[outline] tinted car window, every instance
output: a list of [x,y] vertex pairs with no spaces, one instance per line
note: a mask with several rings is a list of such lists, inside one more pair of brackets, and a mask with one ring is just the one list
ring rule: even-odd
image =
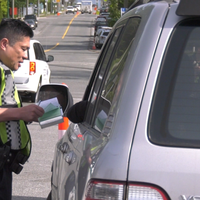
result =
[[45,56],[44,51],[40,44],[36,43],[34,43],[33,48],[34,46],[35,55],[37,60],[41,60],[46,61],[46,57]]
[[[101,58],[101,60],[99,62],[99,69],[100,69],[98,73],[97,72],[96,81],[94,87],[90,95],[90,102],[89,106],[88,113],[92,113],[93,111],[94,106],[96,101],[98,92],[100,88],[102,81],[102,79],[106,70],[108,63],[113,51],[114,51],[115,46],[118,38],[122,29],[122,27],[119,27],[112,35],[109,39],[109,43],[108,41],[106,48],[105,46],[104,51],[105,52]],[[91,118],[91,114],[89,115],[88,116],[87,121],[89,122]]]
[[119,39],[119,42],[116,44],[114,53],[112,57],[108,57],[109,62],[107,62],[109,66],[109,68],[106,63],[106,65],[108,70],[106,79],[104,81],[100,96],[98,97],[98,101],[96,111],[94,118],[94,125],[93,123],[94,128],[100,131],[102,130],[112,103],[118,83],[119,83],[120,77],[125,65],[129,50],[133,42],[140,22],[140,18],[132,18],[130,19],[129,19]]
[[200,74],[200,22],[196,20],[184,21],[176,27],[173,33],[161,68],[151,111],[151,115],[149,123],[149,137],[152,142],[157,144],[171,146],[196,147],[200,147]]
[[34,15],[25,15],[25,19],[30,19],[37,20],[37,17]]
[[107,25],[107,21],[97,21],[96,24],[98,26],[103,25]]
[[110,33],[108,32],[104,32],[103,35],[106,36]]

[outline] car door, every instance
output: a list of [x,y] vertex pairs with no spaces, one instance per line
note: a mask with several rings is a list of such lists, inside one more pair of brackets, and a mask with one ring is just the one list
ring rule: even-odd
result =
[[[52,181],[54,190],[52,190],[52,196],[55,200],[57,195],[57,199],[82,199],[85,192],[85,188],[92,175],[95,168],[95,165],[101,152],[109,139],[109,122],[112,122],[115,110],[115,106],[122,88],[119,83],[120,82],[122,73],[124,69],[129,50],[134,40],[136,32],[140,22],[140,18],[137,17],[123,20],[110,35],[99,58],[86,90],[83,100],[88,102],[84,121],[77,124],[71,123],[69,128],[64,136],[57,146],[57,154],[54,158],[53,175]],[[112,105],[113,105],[111,114],[109,114]]]
[[[89,174],[90,165],[92,164],[92,159],[91,150],[96,153],[98,149],[95,145],[101,144],[101,133],[91,128],[91,120],[89,116],[91,116],[93,112],[93,107],[89,106],[87,110],[86,116],[88,116],[82,123],[77,124],[71,123],[69,128],[63,138],[61,142],[57,144],[57,154],[54,158],[53,173],[52,180],[53,188],[55,187],[57,191],[52,190],[52,198],[63,199],[68,199],[72,197],[76,196],[76,199],[81,199]],[[109,59],[115,46],[120,33],[121,28],[109,38],[109,41],[105,48],[104,53],[100,57],[91,77],[84,96],[83,100],[92,102],[92,104],[96,104],[94,101],[100,88],[102,81],[102,77],[104,76]],[[72,162],[67,162],[66,159],[70,154],[71,151],[76,161]],[[68,149],[67,151],[62,149]],[[108,54],[105,53],[108,52]]]

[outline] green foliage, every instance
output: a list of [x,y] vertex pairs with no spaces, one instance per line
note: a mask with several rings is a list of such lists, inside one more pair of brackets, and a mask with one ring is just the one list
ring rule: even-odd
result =
[[[15,7],[19,7],[18,8],[23,6],[24,8],[26,5],[26,1],[21,1],[23,0],[19,1],[21,0],[15,0]],[[11,8],[11,3],[10,6]]]
[[120,17],[120,11],[118,7],[118,2],[115,0],[110,0],[110,4],[109,8],[110,16],[111,19],[109,21],[109,26],[111,26],[111,28]]
[[[110,14],[110,18],[111,18],[109,21],[109,26],[111,26],[112,27],[121,16],[121,14],[120,9],[124,7],[124,1],[126,0],[110,0],[109,10]],[[127,0],[128,2],[128,7],[136,0]]]
[[1,7],[0,8],[0,22],[2,18],[7,17],[7,0],[1,0],[0,3]]

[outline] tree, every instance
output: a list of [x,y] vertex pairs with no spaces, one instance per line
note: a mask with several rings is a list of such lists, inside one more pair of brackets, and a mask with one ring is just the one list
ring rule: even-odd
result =
[[7,0],[0,0],[0,22],[2,19],[3,18],[7,17]]
[[[124,0],[110,0],[109,10],[110,14],[110,18],[111,18],[109,21],[109,26],[111,26],[112,27],[121,16],[120,9],[124,7]],[[128,1],[128,7],[136,0],[125,0]]]
[[111,19],[109,21],[109,26],[111,26],[111,28],[120,17],[120,11],[118,7],[118,1],[114,0],[110,0],[110,4],[109,8],[110,16]]

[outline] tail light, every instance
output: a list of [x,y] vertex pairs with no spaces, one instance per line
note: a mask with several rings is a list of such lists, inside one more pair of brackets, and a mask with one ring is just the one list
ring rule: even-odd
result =
[[29,75],[34,75],[36,72],[36,63],[34,62],[30,62],[29,73]]
[[124,190],[124,184],[117,183],[113,183],[97,181],[91,181],[88,185],[86,196],[86,200],[109,200],[107,199],[118,200],[118,199],[121,200],[125,198],[123,198]]
[[168,196],[160,188],[151,185],[129,184],[127,188],[125,183],[110,182],[102,181],[97,181],[93,180],[88,183],[85,199],[86,200],[106,200],[110,199],[115,200],[125,200],[123,199],[132,200],[153,200],[151,199],[158,200],[169,200]]
[[164,192],[160,189],[154,186],[150,185],[144,185],[130,184],[128,188],[128,200],[144,200],[142,199],[149,200],[153,200],[151,199],[158,200],[167,200],[169,199]]

